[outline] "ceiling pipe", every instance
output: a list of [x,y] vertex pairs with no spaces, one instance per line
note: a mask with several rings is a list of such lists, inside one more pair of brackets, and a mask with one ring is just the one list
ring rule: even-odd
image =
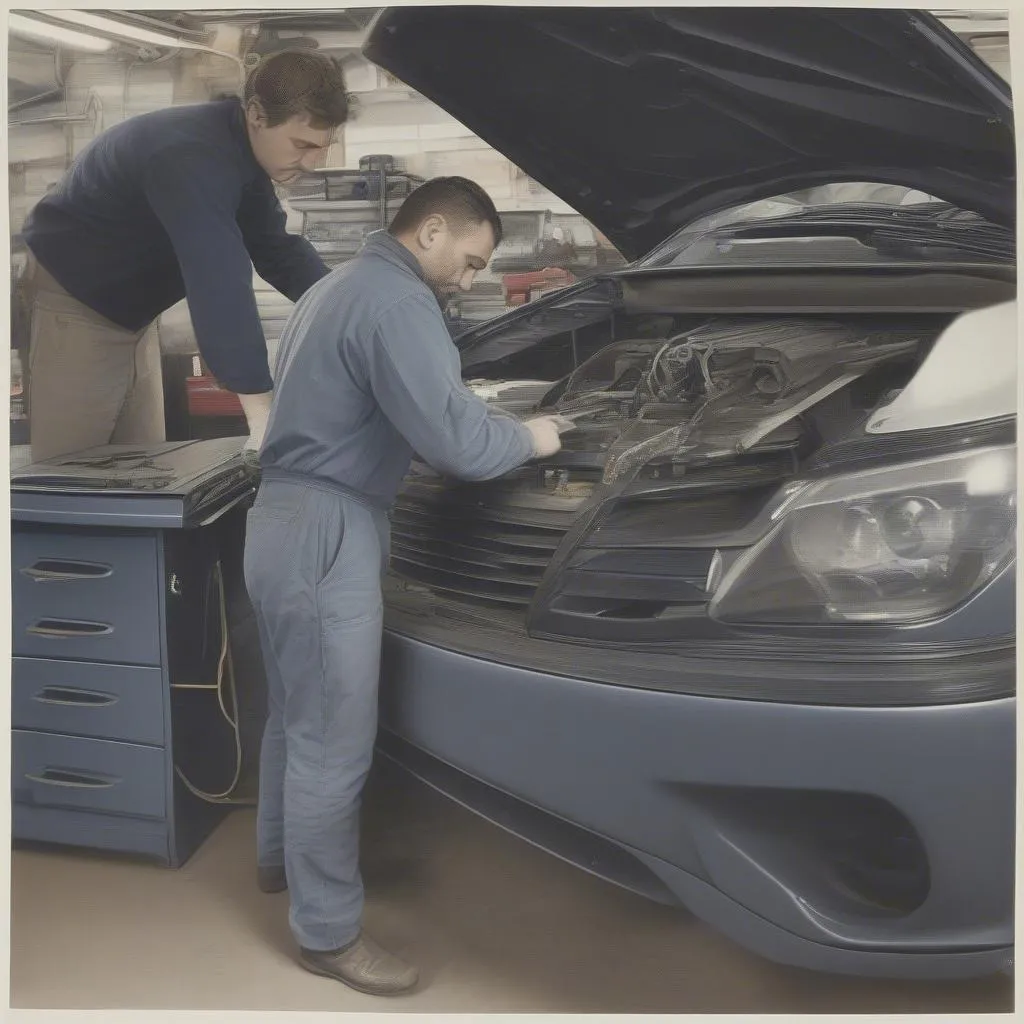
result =
[[235,55],[188,39],[130,25],[95,12],[67,9],[54,9],[45,11],[48,17],[88,28],[94,32],[113,37],[119,41],[128,45],[154,47],[158,49],[187,50],[207,53],[233,61],[241,72],[245,69],[242,60]]
[[[137,12],[130,12],[117,10],[117,20],[143,28],[162,33],[187,37],[192,37],[194,41],[199,41],[205,38],[208,33],[206,29],[187,28],[177,24],[150,17]],[[92,13],[104,14],[109,12],[95,11]]]
[[35,95],[8,105],[8,114],[36,105],[62,98],[65,91],[61,88],[56,88]]
[[73,114],[68,113],[44,116],[36,118],[16,119],[9,122],[9,127],[34,126],[53,124],[72,124],[93,122],[101,130],[103,116],[102,105],[94,92],[90,92],[85,108],[81,113]]

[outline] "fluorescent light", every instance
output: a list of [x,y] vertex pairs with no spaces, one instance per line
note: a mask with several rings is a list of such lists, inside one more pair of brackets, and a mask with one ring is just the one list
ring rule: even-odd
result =
[[104,17],[84,11],[54,9],[45,11],[47,16],[120,37],[161,47],[180,47],[187,44],[179,37],[152,31],[123,23],[114,19]]
[[52,43],[61,43],[84,50],[105,51],[111,48],[112,44],[109,40],[81,33],[11,13],[9,17],[9,28],[12,33]]

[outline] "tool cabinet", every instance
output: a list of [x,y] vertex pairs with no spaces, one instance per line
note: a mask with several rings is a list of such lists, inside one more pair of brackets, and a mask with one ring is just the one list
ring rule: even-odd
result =
[[[239,459],[242,438],[170,443],[146,448],[118,444],[24,468],[12,475],[12,838],[145,855],[171,866],[183,864],[224,815],[226,806],[196,797],[181,778],[211,796],[231,782],[236,749],[232,730],[219,705],[225,698],[224,666],[232,652],[231,628],[245,604],[241,567],[245,516],[255,489],[255,480]],[[224,647],[221,609],[228,619],[228,647]]]

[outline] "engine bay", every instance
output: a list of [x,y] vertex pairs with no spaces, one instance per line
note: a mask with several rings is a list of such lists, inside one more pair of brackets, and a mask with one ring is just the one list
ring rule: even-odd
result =
[[[392,516],[392,560],[386,589],[389,614],[417,636],[439,617],[503,655],[525,639],[649,650],[661,643],[728,654],[737,639],[768,631],[767,645],[793,642],[773,634],[812,620],[831,629],[839,614],[871,622],[879,595],[902,608],[971,585],[1001,564],[1010,514],[999,500],[978,497],[969,509],[944,477],[877,500],[859,497],[859,472],[882,473],[893,459],[902,464],[1006,441],[1006,424],[972,430],[959,426],[886,434],[872,432],[871,424],[911,390],[946,342],[955,313],[676,315],[618,313],[560,333],[525,324],[514,353],[498,331],[490,351],[507,355],[466,372],[467,385],[499,411],[521,419],[550,412],[573,420],[559,452],[492,481],[463,484],[415,461]],[[787,501],[835,487],[854,496],[818,513]],[[767,537],[776,537],[757,563],[758,578],[733,587],[735,573]],[[957,344],[973,355],[984,351],[973,327]],[[721,590],[734,603],[712,614]],[[773,508],[786,510],[777,536]],[[959,401],[955,385],[945,392],[953,403]]]
[[577,494],[584,480],[609,485],[645,474],[671,479],[705,465],[734,461],[748,454],[791,451],[795,469],[812,450],[849,432],[908,383],[942,327],[932,319],[892,322],[812,317],[747,317],[722,315],[649,337],[624,338],[603,346],[558,381],[531,379],[475,379],[466,383],[495,407],[521,417],[549,411],[571,419],[576,429],[563,436],[564,450],[544,464],[563,470],[555,487],[575,480]]

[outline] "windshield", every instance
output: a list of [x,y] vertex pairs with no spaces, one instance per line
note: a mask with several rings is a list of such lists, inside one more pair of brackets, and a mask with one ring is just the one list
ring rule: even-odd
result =
[[990,223],[983,218],[916,191],[891,186],[850,184],[824,186],[744,205],[706,217],[676,233],[640,263],[644,268],[703,265],[739,266],[872,265],[914,262],[1005,264],[1015,259],[1014,231]]

